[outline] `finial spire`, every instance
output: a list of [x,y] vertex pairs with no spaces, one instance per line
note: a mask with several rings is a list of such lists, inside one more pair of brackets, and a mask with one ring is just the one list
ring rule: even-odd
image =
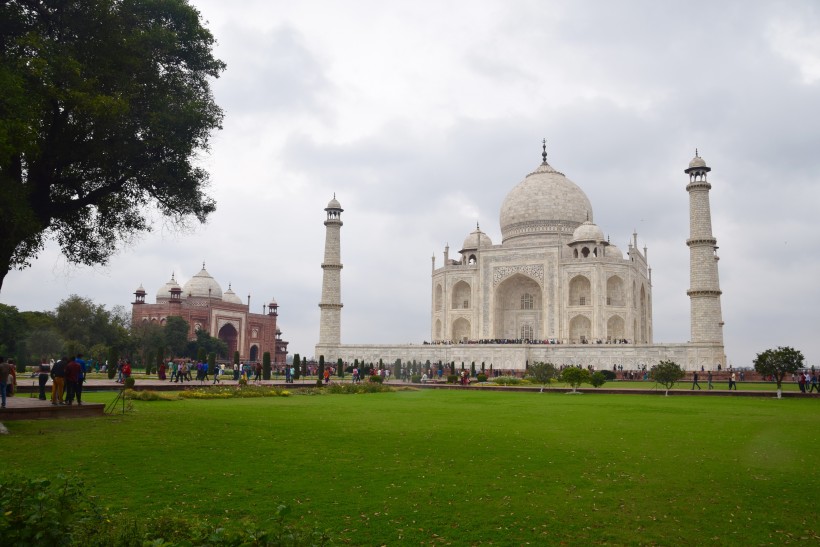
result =
[[479,231],[480,231],[479,223],[477,220],[476,225],[476,230]]
[[543,163],[546,163],[547,161],[546,142],[546,138],[542,139],[542,157]]
[[695,157],[699,157],[698,149],[696,147],[695,153]]
[[203,259],[202,266],[203,271],[205,268],[205,260]]

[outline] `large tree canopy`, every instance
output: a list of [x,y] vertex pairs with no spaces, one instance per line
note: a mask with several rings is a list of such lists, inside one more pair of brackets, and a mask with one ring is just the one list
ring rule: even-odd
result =
[[207,149],[211,132],[220,127],[223,113],[213,100],[209,82],[223,71],[225,64],[212,56],[213,35],[201,25],[199,13],[185,0],[0,0],[0,225],[0,285],[10,269],[27,267],[49,239],[56,239],[69,261],[86,264],[105,263],[122,239],[152,228],[144,205],[155,204],[164,218],[179,224],[194,218],[202,222],[216,207],[204,191],[209,175],[194,163],[197,153]]

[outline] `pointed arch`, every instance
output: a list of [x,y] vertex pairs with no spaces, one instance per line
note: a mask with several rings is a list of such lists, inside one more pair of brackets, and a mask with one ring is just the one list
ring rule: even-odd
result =
[[590,319],[582,315],[577,315],[570,320],[570,343],[584,343],[590,340],[591,336],[591,329],[592,325]]
[[[521,327],[525,324],[529,324],[533,331],[533,337],[538,338],[542,336],[542,315],[544,307],[544,294],[537,281],[521,273],[517,273],[503,280],[495,289],[493,295],[493,338],[504,339],[520,339]],[[522,302],[528,302],[531,296],[532,302],[532,308],[522,309]]]
[[591,305],[591,284],[589,279],[584,275],[579,274],[572,278],[569,285],[569,306],[580,306]]
[[452,335],[451,340],[454,342],[460,342],[469,340],[471,336],[471,329],[470,322],[465,318],[457,318],[452,325]]
[[451,309],[469,309],[471,306],[471,286],[466,281],[460,280],[452,287]]
[[623,279],[617,275],[613,275],[607,279],[607,306],[625,306],[625,286]]
[[607,340],[611,341],[625,339],[625,323],[622,317],[614,314],[607,322]]

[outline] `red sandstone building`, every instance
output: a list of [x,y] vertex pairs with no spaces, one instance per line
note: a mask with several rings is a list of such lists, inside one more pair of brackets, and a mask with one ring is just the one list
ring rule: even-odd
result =
[[135,300],[132,304],[132,319],[133,323],[152,322],[163,326],[169,316],[179,316],[186,320],[190,326],[189,338],[195,340],[196,330],[203,330],[227,343],[230,357],[238,350],[241,361],[261,361],[264,352],[270,352],[273,363],[286,363],[288,341],[281,340],[281,331],[277,328],[278,306],[273,298],[270,303],[262,305],[262,313],[250,313],[250,295],[246,304],[229,288],[224,293],[215,279],[206,271],[203,263],[203,269],[181,287],[173,277],[157,292],[155,304],[145,303],[146,290],[141,286],[135,291]]

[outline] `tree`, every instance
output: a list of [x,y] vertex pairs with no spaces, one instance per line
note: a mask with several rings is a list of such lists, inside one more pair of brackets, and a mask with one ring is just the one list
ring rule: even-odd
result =
[[292,363],[294,371],[293,380],[298,380],[300,376],[300,372],[301,364],[300,354],[294,354]]
[[169,316],[166,321],[164,328],[165,341],[165,345],[174,357],[178,357],[183,355],[186,349],[188,343],[189,323],[181,317],[177,316]]
[[337,374],[340,378],[344,378],[344,363],[342,359],[343,358],[338,358],[337,361]]
[[317,374],[317,378],[316,382],[317,386],[321,387],[323,382],[323,377],[325,365],[324,355],[320,355],[319,358],[318,370]]
[[263,352],[263,380],[271,380],[271,356],[269,351]]
[[668,396],[668,392],[674,385],[678,381],[684,377],[685,373],[683,369],[675,362],[668,360],[661,360],[651,371],[651,376],[656,382],[665,386],[666,390],[665,395]]
[[577,388],[583,383],[590,382],[590,374],[587,369],[571,366],[564,369],[561,374],[561,380],[568,384],[573,388],[572,393],[577,393]]
[[199,12],[185,0],[98,0],[82,2],[47,2],[31,0],[0,3],[0,178],[0,269],[0,285],[11,268],[26,268],[43,248],[46,240],[55,239],[71,263],[104,264],[117,249],[120,241],[151,229],[150,212],[155,207],[163,218],[182,226],[192,217],[202,222],[216,208],[213,200],[203,193],[209,177],[204,169],[195,165],[200,152],[208,150],[211,131],[220,128],[223,113],[213,100],[209,80],[218,77],[226,65],[212,56],[213,35],[201,25]]
[[804,366],[804,358],[801,352],[790,347],[779,347],[775,349],[769,349],[757,355],[753,362],[755,371],[765,376],[773,376],[777,385],[777,394],[778,398],[782,398],[782,380],[786,374],[799,372]]
[[549,385],[553,379],[557,376],[557,370],[554,364],[550,363],[537,362],[529,367],[527,377],[542,385],[541,392],[543,392],[543,385]]

